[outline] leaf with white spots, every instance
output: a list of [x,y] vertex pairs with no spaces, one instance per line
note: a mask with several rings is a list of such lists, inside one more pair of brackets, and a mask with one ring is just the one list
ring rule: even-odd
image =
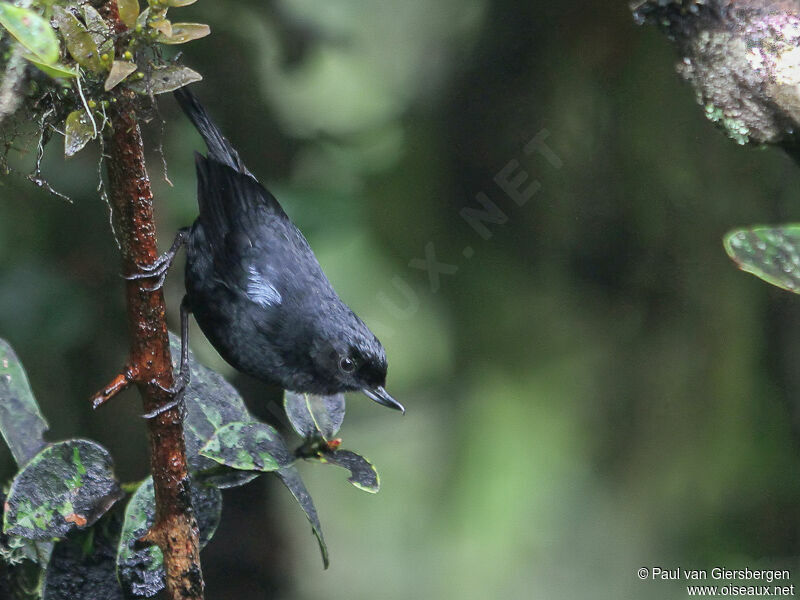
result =
[[95,137],[96,133],[94,125],[85,110],[77,110],[70,113],[67,117],[65,124],[65,156],[70,157],[74,155],[85,147],[87,143]]
[[53,16],[64,39],[68,51],[74,60],[83,67],[93,72],[100,72],[102,68],[97,44],[85,25],[69,11],[56,4],[53,8]]
[[733,231],[725,236],[724,245],[727,253],[739,268],[756,276],[773,285],[795,293],[800,293],[800,225],[787,225],[774,227],[758,227]]
[[154,68],[151,73],[140,80],[130,83],[129,87],[137,93],[146,94],[150,93],[159,94],[170,92],[194,82],[202,80],[202,76],[195,71],[187,67],[179,65],[168,65],[166,66]]

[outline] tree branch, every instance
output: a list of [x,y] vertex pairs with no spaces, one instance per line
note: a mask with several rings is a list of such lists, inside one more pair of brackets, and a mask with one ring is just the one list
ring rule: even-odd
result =
[[[199,559],[198,531],[190,500],[190,483],[187,466],[180,408],[175,407],[148,421],[150,442],[151,466],[155,490],[156,522],[145,538],[160,547],[163,553],[168,597],[173,600],[203,599],[203,583]],[[151,187],[145,165],[142,140],[131,98],[121,97],[117,104],[121,107],[111,116],[112,132],[106,135],[105,143],[109,154],[107,165],[111,200],[117,216],[124,272],[136,272],[139,266],[152,263],[157,257],[157,251]],[[131,341],[128,374],[133,377],[142,397],[145,412],[151,412],[168,403],[174,395],[168,391],[174,384],[165,314],[166,310],[162,290],[149,291],[146,280],[129,280],[127,284],[127,313]]]
[[796,159],[800,159],[800,31],[800,1],[791,0],[643,0],[633,4],[634,14],[638,21],[657,24],[674,43],[681,57],[676,69],[694,88],[708,118],[723,128],[731,138],[741,144],[771,144],[781,147]]
[[[171,600],[202,600],[204,587],[199,557],[198,528],[191,504],[190,482],[186,458],[181,408],[176,406],[148,420],[151,469],[154,486],[156,510],[155,523],[144,539],[159,546],[163,555],[167,597]],[[152,264],[158,256],[153,208],[153,197],[145,162],[142,140],[134,105],[134,93],[119,92],[111,119],[111,131],[104,132],[104,145],[108,152],[107,167],[111,202],[117,217],[117,230],[122,253],[123,273],[137,272],[140,265]],[[126,287],[128,324],[130,335],[130,355],[124,373],[116,378],[106,390],[109,396],[131,383],[136,383],[142,397],[145,412],[150,413],[170,402],[175,395],[169,391],[174,384],[163,291],[149,289],[147,279],[128,280]],[[110,0],[102,8],[115,33],[124,33],[126,28],[119,18],[116,0]]]

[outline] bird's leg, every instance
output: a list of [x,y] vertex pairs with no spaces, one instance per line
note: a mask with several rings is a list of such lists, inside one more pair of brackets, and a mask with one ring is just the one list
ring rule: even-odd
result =
[[155,410],[143,415],[143,418],[148,419],[156,417],[164,412],[182,404],[185,396],[186,388],[190,380],[189,351],[188,345],[189,331],[189,317],[190,309],[185,295],[180,306],[181,336],[181,343],[180,366],[177,378],[172,388],[165,388],[159,385],[163,391],[173,394],[173,399],[166,404],[161,406]]
[[185,244],[189,234],[189,227],[179,229],[173,242],[169,250],[159,256],[152,264],[142,265],[137,265],[139,271],[122,277],[127,280],[134,280],[152,278],[157,278],[156,285],[146,288],[150,292],[160,289],[163,285],[168,271],[182,245]]

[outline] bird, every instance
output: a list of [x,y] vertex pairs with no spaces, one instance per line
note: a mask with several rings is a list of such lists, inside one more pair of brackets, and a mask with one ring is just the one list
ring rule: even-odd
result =
[[[245,166],[238,152],[224,136],[193,92],[181,87],[173,93],[179,105],[205,141],[207,155],[195,152],[199,215],[191,226],[179,230],[172,247],[154,262],[129,278],[159,278],[154,289],[162,286],[168,269],[180,247],[186,245],[185,295],[181,304],[181,366],[176,399],[188,382],[188,314],[192,313],[202,332],[224,360],[239,371],[289,391],[322,395],[330,395],[357,390],[381,405],[404,412],[404,407],[386,391],[387,361],[383,345],[362,320],[340,298],[324,273],[306,238],[286,214],[277,200]],[[157,410],[158,414],[176,404],[177,400]]]

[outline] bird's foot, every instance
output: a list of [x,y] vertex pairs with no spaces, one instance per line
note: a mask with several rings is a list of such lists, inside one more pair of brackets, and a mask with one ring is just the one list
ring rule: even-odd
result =
[[152,419],[176,407],[184,407],[184,399],[189,380],[189,373],[179,373],[173,386],[169,388],[163,386],[157,382],[153,383],[164,392],[174,396],[170,401],[149,412],[141,416],[146,419]]
[[189,228],[183,228],[179,230],[173,243],[169,250],[158,256],[153,263],[143,265],[136,264],[137,272],[121,276],[127,280],[156,279],[156,283],[151,286],[142,286],[147,292],[155,292],[163,287],[168,272],[180,248],[185,242],[189,232]]

